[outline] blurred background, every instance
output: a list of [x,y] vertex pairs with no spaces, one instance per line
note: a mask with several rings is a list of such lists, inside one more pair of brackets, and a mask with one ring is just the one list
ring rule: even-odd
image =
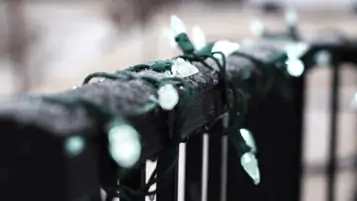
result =
[[[299,27],[305,38],[318,37],[326,28],[335,28],[351,37],[357,37],[357,0],[347,0],[184,0],[121,0],[49,1],[5,0],[0,2],[0,79],[1,85],[0,96],[4,97],[27,92],[38,92],[45,93],[65,90],[80,83],[87,74],[97,71],[113,71],[146,61],[169,58],[178,54],[177,50],[173,47],[168,34],[170,15],[175,14],[185,22],[189,33],[194,25],[199,25],[205,33],[208,40],[225,39],[246,42],[256,39],[251,30],[251,22],[255,19],[261,19],[265,26],[276,31],[285,30],[284,8],[293,7],[299,11]],[[302,194],[302,201],[314,201],[325,200],[326,192],[326,178],[324,170],[328,153],[330,80],[331,70],[322,66],[308,73],[305,113],[304,170]],[[356,161],[357,130],[356,111],[350,106],[357,91],[357,72],[355,67],[347,64],[342,67],[341,79],[339,120],[338,127],[338,161],[339,167],[337,183],[337,200],[342,201],[354,200],[354,193],[357,188]]]

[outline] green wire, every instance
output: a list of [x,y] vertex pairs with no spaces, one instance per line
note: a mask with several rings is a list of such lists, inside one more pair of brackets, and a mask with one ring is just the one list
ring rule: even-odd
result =
[[[229,135],[237,149],[243,153],[249,151],[250,148],[246,145],[242,136],[237,134],[248,109],[248,104],[247,99],[243,91],[235,89],[232,82],[227,76],[227,63],[225,55],[221,52],[212,52],[213,43],[209,43],[206,47],[201,50],[195,51],[193,46],[186,34],[179,34],[175,39],[184,54],[175,58],[181,58],[190,62],[198,62],[210,70],[215,69],[205,61],[211,58],[220,71],[218,71],[219,85],[222,90],[223,110],[228,110],[229,118],[229,123],[228,128],[225,128],[224,133]],[[173,61],[160,61],[149,64],[141,64],[129,67],[128,69],[114,73],[99,72],[90,74],[84,79],[83,84],[88,84],[94,78],[104,78],[114,80],[122,80],[126,81],[135,80],[141,80],[151,85],[156,88],[158,88],[166,84],[172,84],[178,90],[182,87],[185,91],[180,98],[179,102],[174,109],[175,121],[171,126],[173,134],[171,141],[163,150],[171,153],[172,149],[177,149],[179,143],[183,141],[181,136],[183,127],[192,108],[195,98],[195,94],[191,85],[184,78],[173,77],[157,78],[149,76],[141,76],[133,73],[150,69],[159,72],[171,71]],[[130,200],[135,200],[146,195],[153,195],[157,191],[149,191],[150,186],[157,182],[158,179],[166,175],[175,165],[178,159],[176,154],[173,158],[171,165],[163,172],[158,175],[157,169],[155,169],[145,186],[140,189],[134,190],[121,185],[114,187],[103,187],[111,197],[117,197]],[[266,63],[247,54],[238,51],[233,54],[241,56],[250,60],[258,66],[275,66],[276,63],[282,62],[286,59],[286,55],[275,55]],[[107,120],[115,116],[103,108],[99,109],[95,106],[79,100],[76,105],[81,105],[92,111],[93,115],[103,114]],[[152,102],[137,110],[131,115],[141,115],[155,110],[158,106],[157,102]],[[230,98],[229,91],[231,91],[233,100],[230,103]],[[220,60],[215,57],[216,54],[220,55],[222,59]],[[62,102],[64,105],[69,103]]]

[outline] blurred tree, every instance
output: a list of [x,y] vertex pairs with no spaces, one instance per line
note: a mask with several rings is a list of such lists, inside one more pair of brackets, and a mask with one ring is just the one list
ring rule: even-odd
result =
[[167,6],[170,6],[174,4],[178,4],[186,2],[190,3],[191,2],[203,2],[201,3],[215,2],[219,3],[226,2],[237,2],[241,3],[245,0],[109,0],[108,5],[108,11],[109,15],[113,22],[121,26],[130,26],[138,23],[143,24],[147,23],[154,14]]
[[130,27],[134,24],[138,24],[145,25],[156,12],[165,6],[174,3],[180,0],[109,0],[108,5],[108,13],[111,19],[115,24],[124,28]]
[[142,40],[142,51],[141,55],[143,61],[152,59],[156,56],[154,51],[146,51],[147,47],[156,46],[155,39],[146,34],[148,25],[152,17],[158,12],[168,6],[179,2],[181,0],[109,0],[107,6],[107,10],[110,20],[114,25],[118,31],[124,32],[135,26],[140,26],[143,37]]
[[10,58],[12,62],[12,67],[16,76],[18,77],[17,81],[19,81],[19,85],[18,93],[28,92],[31,88],[32,82],[31,83],[30,69],[29,69],[26,61],[27,51],[29,43],[29,38],[27,33],[23,0],[6,0],[6,11],[8,22],[8,27],[9,31],[8,38],[8,51]]
[[261,4],[261,7],[262,11],[266,13],[267,14],[278,13],[282,11],[283,10],[283,6],[278,3],[279,2],[270,1],[266,1]]

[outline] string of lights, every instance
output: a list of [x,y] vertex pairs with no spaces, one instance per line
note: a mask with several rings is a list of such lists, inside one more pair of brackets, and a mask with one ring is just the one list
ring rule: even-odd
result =
[[[288,33],[273,33],[269,30],[265,29],[263,24],[258,21],[254,21],[252,24],[252,31],[257,35],[264,39],[271,40],[280,40],[300,42],[300,48],[293,47],[292,51],[287,51],[288,53],[287,69],[290,75],[298,77],[302,75],[308,68],[319,66],[326,67],[330,67],[332,71],[332,77],[330,110],[331,114],[330,121],[330,128],[329,151],[328,158],[326,167],[316,164],[311,165],[305,168],[305,172],[322,173],[321,169],[324,169],[327,176],[327,200],[331,201],[335,200],[336,181],[337,169],[343,170],[338,162],[342,159],[337,158],[337,142],[338,138],[337,133],[339,91],[339,64],[345,62],[350,62],[356,64],[357,62],[353,55],[356,51],[356,47],[353,42],[348,39],[342,31],[334,29],[326,30],[317,35],[320,36],[323,32],[322,38],[323,44],[309,45],[305,43],[301,43],[302,39],[298,31],[297,23],[298,19],[296,11],[289,9],[286,13],[285,18],[288,29]],[[355,100],[352,100],[350,108],[355,109]],[[304,56],[298,52],[305,52],[305,61],[302,61],[302,56]],[[352,157],[349,162],[354,164],[354,158]],[[327,34],[330,37],[324,38],[323,36]]]
[[[109,82],[124,83],[130,83],[139,82],[154,89],[155,93],[149,97],[149,102],[142,107],[138,107],[124,114],[114,110],[109,105],[92,103],[86,96],[68,98],[65,93],[58,95],[49,95],[42,97],[45,101],[62,106],[68,110],[83,109],[88,116],[97,121],[95,125],[100,125],[102,131],[106,134],[108,143],[107,152],[119,168],[130,170],[146,159],[147,146],[143,140],[139,127],[135,127],[132,119],[155,112],[174,116],[174,121],[164,122],[169,126],[165,131],[169,141],[161,147],[157,146],[152,153],[163,152],[170,153],[171,164],[165,171],[160,172],[156,169],[144,187],[139,189],[132,189],[124,185],[101,185],[108,195],[107,200],[117,197],[132,200],[149,195],[153,195],[157,192],[148,189],[163,176],[173,170],[177,163],[178,147],[180,143],[189,140],[189,135],[185,134],[188,125],[201,90],[192,80],[197,80],[208,85],[200,88],[217,88],[220,94],[219,98],[222,102],[219,114],[214,113],[214,117],[205,119],[203,123],[194,123],[199,125],[189,131],[197,130],[201,127],[208,129],[207,133],[216,126],[223,126],[222,135],[227,135],[235,147],[242,167],[256,185],[260,183],[260,172],[258,160],[256,155],[260,148],[256,146],[253,133],[246,129],[242,123],[248,111],[248,104],[254,90],[257,95],[263,96],[271,90],[275,90],[280,83],[289,80],[289,76],[296,77],[301,76],[305,71],[305,63],[300,59],[311,47],[304,43],[298,43],[300,39],[295,26],[296,16],[288,17],[290,24],[289,33],[284,37],[294,42],[287,47],[264,50],[262,56],[257,55],[250,49],[246,49],[237,43],[226,40],[221,40],[207,43],[203,32],[198,26],[194,27],[192,42],[188,35],[184,23],[176,16],[171,16],[171,28],[176,46],[182,51],[182,55],[166,60],[132,66],[124,70],[113,73],[101,72],[92,73],[85,78],[81,87],[74,87],[72,91],[80,91],[85,88]],[[327,52],[320,52],[316,60],[321,63],[331,62],[331,55]],[[79,140],[72,140],[68,145],[70,150],[78,150],[81,145]],[[254,67],[238,69],[239,65],[247,64]],[[102,78],[98,83],[90,82],[95,78]],[[265,31],[262,36],[273,36]],[[203,79],[202,74],[208,77]],[[257,83],[252,84],[252,80]]]
[[[253,180],[255,184],[259,184],[260,180],[260,172],[258,166],[258,162],[255,155],[257,149],[254,140],[253,135],[245,129],[239,129],[241,123],[247,108],[245,95],[234,87],[231,81],[227,78],[226,71],[226,58],[233,54],[247,58],[259,65],[269,66],[284,62],[289,56],[284,52],[274,57],[267,64],[249,55],[239,51],[239,44],[224,40],[215,42],[207,46],[203,45],[205,41],[196,42],[196,46],[191,42],[186,32],[185,26],[181,20],[175,16],[172,16],[171,21],[172,30],[174,34],[177,45],[184,54],[171,61],[165,61],[155,62],[150,65],[141,64],[128,68],[128,70],[117,72],[117,74],[95,73],[88,76],[85,80],[84,84],[88,83],[91,78],[96,77],[103,77],[109,79],[121,79],[123,74],[133,79],[143,79],[150,82],[160,84],[160,80],[155,79],[151,77],[139,77],[127,72],[138,72],[149,68],[155,71],[162,72],[170,71],[174,77],[187,77],[195,74],[199,71],[191,62],[199,62],[212,71],[218,73],[220,87],[222,94],[222,99],[225,103],[222,110],[226,112],[222,119],[224,130],[222,134],[228,134],[236,148],[241,158],[240,162],[243,168]],[[172,85],[166,85],[158,90],[158,94],[161,94],[163,101],[159,101],[162,109],[167,110],[171,110],[178,102],[178,94]],[[152,195],[156,192],[148,192],[149,187],[155,182],[155,176],[151,176],[143,191],[141,188],[139,192],[118,186],[116,190],[127,190],[126,196],[130,191],[132,196]],[[213,60],[217,67],[211,66],[206,62],[207,58]],[[203,38],[202,34],[196,26],[195,33],[202,36],[196,38]],[[234,101],[230,101],[231,98],[227,91],[230,91]],[[181,143],[178,139],[174,146],[177,150],[177,143]],[[177,162],[177,156],[173,156],[174,162]],[[115,196],[122,197],[123,193],[119,193]],[[170,100],[166,99],[163,97],[170,97]],[[176,124],[176,129],[181,127]],[[108,194],[113,196],[113,193],[108,192]],[[155,170],[153,175],[158,174]],[[240,100],[238,100],[238,93],[240,96]],[[180,120],[184,121],[185,117]],[[197,46],[199,43],[199,49]],[[178,133],[176,136],[180,136]]]
[[[171,142],[162,150],[176,154],[172,156],[172,165],[167,171],[171,170],[177,161],[177,152],[171,150],[177,149],[179,143],[185,140],[181,137],[182,129],[189,113],[191,105],[195,96],[192,87],[183,78],[191,76],[199,72],[193,63],[197,61],[209,70],[218,75],[218,85],[220,89],[223,102],[222,110],[225,114],[221,120],[224,128],[222,135],[229,135],[239,154],[242,167],[253,180],[255,184],[259,184],[260,180],[260,176],[257,159],[255,158],[256,148],[252,134],[240,128],[243,119],[247,109],[247,101],[245,95],[241,90],[237,90],[233,83],[229,79],[226,71],[227,57],[234,54],[247,58],[257,63],[264,64],[264,62],[239,52],[239,44],[224,40],[215,42],[204,46],[201,40],[201,50],[193,45],[185,31],[184,23],[174,15],[171,19],[172,28],[178,46],[184,54],[171,60],[135,65],[123,71],[119,71],[115,73],[99,72],[93,73],[87,76],[83,81],[83,85],[88,85],[93,78],[100,78],[110,80],[127,82],[133,80],[140,80],[157,89],[157,95],[150,98],[152,102],[143,107],[132,112],[131,116],[140,115],[150,112],[159,108],[165,111],[175,110],[175,122],[170,126],[172,131],[171,135]],[[139,135],[137,130],[123,117],[119,114],[116,114],[105,107],[99,106],[83,99],[69,99],[64,96],[57,95],[55,96],[44,96],[45,100],[62,105],[70,110],[77,107],[83,108],[88,114],[104,123],[103,129],[108,137],[108,152],[117,165],[122,168],[131,168],[139,161],[142,149]],[[111,186],[102,186],[108,195],[108,199],[118,197],[134,201],[137,197],[155,194],[155,191],[149,191],[150,186],[156,182],[158,178],[157,171],[154,171],[147,184],[141,189],[131,189],[125,186],[119,184],[115,187]],[[157,78],[150,76],[139,75],[141,72],[149,69],[161,73],[166,73],[166,77]],[[286,57],[277,56],[270,62],[273,66],[275,62],[282,62]],[[73,90],[77,90],[81,87],[74,87]],[[181,99],[179,93],[184,94]]]

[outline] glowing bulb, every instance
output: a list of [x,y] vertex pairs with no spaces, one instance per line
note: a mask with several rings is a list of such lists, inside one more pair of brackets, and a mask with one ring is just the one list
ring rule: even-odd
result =
[[84,141],[81,137],[77,136],[73,136],[73,137],[68,138],[65,143],[66,150],[73,156],[75,156],[79,154],[83,151],[85,145]]
[[138,133],[133,127],[127,124],[117,124],[110,128],[108,132],[109,146],[109,151],[112,157],[116,163],[120,166],[125,168],[129,168],[135,165],[140,158],[141,150],[141,146]]
[[322,50],[318,52],[315,55],[315,63],[319,66],[326,66],[330,64],[331,62],[331,56],[330,52],[329,52],[325,50]]
[[254,154],[250,152],[246,152],[248,153],[243,154],[241,158],[241,164],[243,168],[253,181],[255,185],[258,185],[260,182],[260,173],[257,160]]
[[186,28],[182,20],[175,15],[172,15],[171,18],[171,29],[173,32],[174,36],[176,36],[182,33],[186,33]]
[[249,130],[245,129],[240,129],[240,133],[244,140],[247,145],[251,148],[251,152],[255,154],[257,152],[257,148],[254,138],[252,134]]
[[302,61],[298,59],[290,59],[286,62],[287,66],[287,72],[292,76],[297,77],[301,76],[304,72],[305,71],[305,67]]
[[265,28],[263,23],[261,21],[257,20],[253,20],[251,23],[251,30],[253,33],[254,34],[258,36],[261,36],[264,32]]
[[310,45],[306,43],[302,42],[293,42],[295,43],[290,43],[285,46],[285,49],[287,53],[287,56],[291,59],[297,59],[302,57],[307,52],[310,47]]
[[192,39],[193,37],[192,41],[194,46],[195,46],[196,50],[199,50],[205,47],[206,45],[206,38],[204,33],[202,29],[197,25],[195,25],[192,29]]
[[158,91],[158,102],[161,108],[165,110],[171,110],[178,104],[179,100],[179,95],[175,87],[171,84],[166,84],[162,86],[161,86]]
[[212,48],[212,52],[221,52],[227,57],[231,54],[240,49],[238,48],[240,47],[238,43],[234,43],[227,40],[220,40],[222,41],[217,41]]
[[288,25],[296,25],[298,20],[298,15],[295,9],[289,8],[291,9],[288,9],[285,13],[285,20]]
[[163,31],[162,31],[165,38],[166,38],[170,41],[169,42],[171,48],[176,48],[177,44],[175,40],[175,36],[172,30],[168,29],[163,29]]
[[[212,48],[212,52],[222,52],[223,54],[226,58],[232,54],[233,53],[239,50],[240,46],[238,43],[234,43],[227,40],[220,40],[222,41],[217,41]],[[214,54],[214,58],[215,57],[218,59],[222,60],[222,55],[218,54]],[[216,69],[217,71],[220,69]]]
[[193,65],[189,62],[181,58],[176,58],[178,59],[174,60],[171,69],[171,73],[172,71],[173,76],[178,77],[184,78],[185,77],[191,76],[199,72],[199,70]]
[[357,91],[354,96],[354,100],[353,98],[351,105],[353,109],[357,111]]

